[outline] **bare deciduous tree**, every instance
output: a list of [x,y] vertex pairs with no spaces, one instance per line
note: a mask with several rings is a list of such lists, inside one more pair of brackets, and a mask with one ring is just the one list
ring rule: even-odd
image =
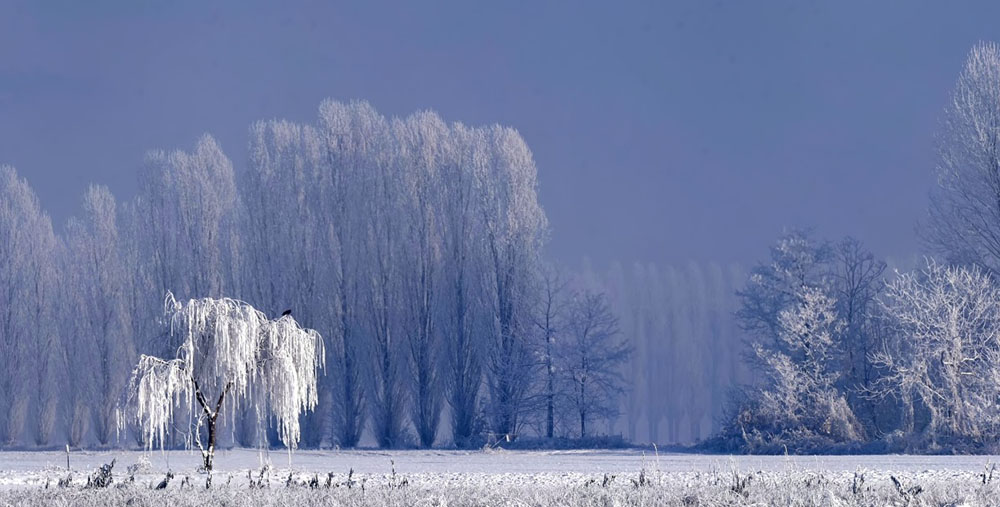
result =
[[618,319],[611,311],[602,293],[586,291],[577,296],[571,305],[565,337],[559,348],[559,366],[566,384],[565,393],[570,410],[579,423],[579,434],[582,439],[588,436],[587,424],[594,419],[604,417],[618,410],[620,397],[624,394],[627,385],[620,368],[629,359],[630,349],[627,344],[619,335]]
[[556,355],[566,318],[567,294],[567,283],[562,272],[554,265],[543,265],[537,279],[538,307],[534,319],[541,337],[541,359],[544,370],[543,387],[542,387],[545,411],[545,437],[554,438],[557,396],[558,368]]
[[939,161],[937,167],[938,189],[932,194],[929,218],[923,229],[925,239],[931,248],[943,254],[952,262],[978,265],[995,274],[1000,272],[1000,46],[994,43],[980,43],[971,50],[956,84],[946,111],[939,143]]
[[953,437],[976,440],[995,439],[1000,431],[1000,414],[996,402],[1000,395],[1000,292],[991,278],[978,268],[950,267],[931,261],[918,272],[904,274],[888,286],[884,303],[887,314],[893,319],[896,329],[884,349],[875,356],[876,363],[888,371],[873,388],[877,395],[901,397],[904,408],[903,430],[911,432],[920,430],[915,427],[914,412],[919,409],[926,410],[930,420],[921,432],[932,441]]

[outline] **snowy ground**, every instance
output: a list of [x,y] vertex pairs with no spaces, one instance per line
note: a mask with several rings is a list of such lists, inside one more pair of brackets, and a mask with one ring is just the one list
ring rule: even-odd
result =
[[[201,459],[196,452],[153,452],[131,481],[128,467],[142,461],[142,453],[132,451],[71,453],[71,472],[67,472],[64,452],[0,452],[0,504],[45,505],[59,500],[68,504],[193,505],[219,502],[234,505],[501,505],[512,504],[539,505],[672,505],[790,504],[811,505],[1000,505],[1000,469],[990,478],[990,464],[1000,462],[999,456],[716,456],[681,454],[654,454],[635,451],[299,451],[289,459],[288,453],[236,450],[218,452],[213,491],[204,491],[205,476],[196,471]],[[115,458],[114,484],[106,490],[84,489],[89,475]],[[150,489],[162,481],[168,469],[175,475],[164,492]],[[251,491],[249,482],[263,478],[265,488]],[[270,461],[270,466],[262,475],[261,463]]]

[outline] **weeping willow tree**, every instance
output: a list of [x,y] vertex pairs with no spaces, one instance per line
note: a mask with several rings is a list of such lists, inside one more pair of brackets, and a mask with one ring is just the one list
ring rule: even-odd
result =
[[325,367],[323,341],[316,331],[303,328],[288,314],[272,321],[245,302],[231,299],[193,299],[185,303],[178,302],[170,292],[165,297],[165,315],[170,333],[180,344],[175,358],[169,360],[142,355],[130,381],[128,400],[120,409],[120,431],[130,420],[136,422],[150,451],[158,442],[162,448],[169,424],[173,423],[176,411],[187,416],[186,447],[196,445],[201,451],[210,486],[216,440],[221,416],[225,413],[230,422],[239,409],[246,407],[257,416],[257,424],[262,428],[270,416],[274,418],[280,439],[292,451],[301,437],[299,415],[314,408],[317,402],[317,378],[319,367]]

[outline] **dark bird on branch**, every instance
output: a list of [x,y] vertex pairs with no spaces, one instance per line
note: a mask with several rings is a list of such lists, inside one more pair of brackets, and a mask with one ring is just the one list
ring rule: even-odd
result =
[[292,312],[292,310],[290,309],[286,309],[281,315],[281,317],[288,316],[290,316]]

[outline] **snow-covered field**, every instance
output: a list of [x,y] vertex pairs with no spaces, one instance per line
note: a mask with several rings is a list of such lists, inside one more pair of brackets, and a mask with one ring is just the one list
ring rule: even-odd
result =
[[[203,504],[260,505],[726,505],[738,504],[861,505],[1000,505],[1000,470],[992,473],[992,463],[1000,462],[998,456],[721,456],[643,453],[638,451],[299,451],[290,457],[285,451],[264,454],[244,449],[218,453],[212,491],[204,490],[205,475],[198,472],[199,454],[186,452],[153,452],[146,460],[140,452],[75,452],[70,455],[71,471],[66,471],[66,455],[59,452],[0,452],[0,505],[106,505],[199,505]],[[87,488],[88,477],[114,458],[113,483],[106,489]],[[174,474],[164,490],[155,490],[169,471]]]

